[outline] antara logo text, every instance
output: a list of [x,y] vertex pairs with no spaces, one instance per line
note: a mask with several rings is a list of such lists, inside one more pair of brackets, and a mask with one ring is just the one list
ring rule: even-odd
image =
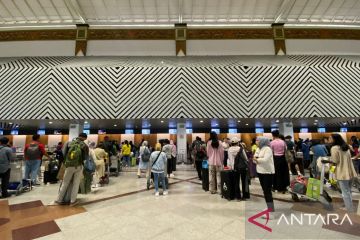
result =
[[[290,216],[286,216],[285,214],[281,214],[280,218],[277,220],[277,225],[283,224],[282,225],[286,224],[290,226],[299,225],[297,226],[310,225],[316,225],[317,223],[321,223],[324,225],[328,225],[332,224],[339,225],[343,225],[345,221],[351,225],[354,225],[348,214],[345,214],[342,218],[337,214],[333,213],[324,215],[319,214],[315,214],[301,213],[300,215],[290,214]],[[267,209],[249,218],[248,221],[253,224],[269,232],[273,232],[271,228],[267,226],[269,220],[270,212],[272,212],[272,209]],[[265,225],[255,220],[264,215],[266,220]]]

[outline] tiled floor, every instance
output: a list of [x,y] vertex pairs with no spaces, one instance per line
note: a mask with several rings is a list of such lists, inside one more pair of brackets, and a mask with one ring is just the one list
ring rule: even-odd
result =
[[[122,172],[118,178],[112,177],[109,185],[87,195],[79,195],[82,205],[75,210],[85,208],[74,215],[62,218],[58,215],[48,221],[54,220],[61,231],[38,239],[60,239],[84,239],[88,240],[95,239],[125,239],[155,239],[159,240],[164,239],[188,240],[197,239],[201,240],[240,239],[358,239],[360,235],[356,236],[326,229],[321,222],[311,226],[277,226],[277,220],[270,220],[267,225],[272,228],[272,234],[254,225],[247,222],[248,217],[262,211],[265,207],[264,199],[253,195],[250,201],[242,202],[228,201],[223,199],[218,195],[212,195],[203,191],[194,171],[188,166],[184,168],[180,166],[175,179],[170,179],[170,194],[166,196],[154,197],[153,190],[147,191],[145,178],[138,179],[135,172]],[[45,205],[55,199],[59,185],[54,185],[37,187],[32,191],[16,197],[12,197],[8,200],[10,205],[39,200]],[[279,215],[283,213],[291,213],[300,214],[303,209],[307,211],[309,206],[303,203],[294,203],[288,194],[274,194],[276,209]],[[262,195],[259,184],[256,179],[251,186],[251,192],[256,195]],[[0,240],[11,238],[2,234],[0,225]],[[319,209],[321,205],[311,205],[310,209]],[[70,211],[71,207],[63,207],[63,212]],[[51,207],[47,207],[46,211],[51,211]],[[265,219],[257,221],[265,223]],[[359,199],[358,193],[354,197]],[[0,212],[0,220],[2,216]]]

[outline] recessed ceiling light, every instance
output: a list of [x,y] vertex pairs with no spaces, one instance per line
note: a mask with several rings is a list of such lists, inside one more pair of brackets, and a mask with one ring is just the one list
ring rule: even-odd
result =
[[318,122],[318,120],[316,119],[313,121]]
[[11,125],[14,123],[10,122],[8,123]]
[[250,124],[246,123],[245,125],[248,126]]
[[49,122],[49,124],[52,124],[54,122]]
[[277,124],[279,121],[280,120],[276,120]]
[[350,120],[353,122],[356,120],[354,119]]
[[344,121],[343,125],[347,125],[346,121],[345,123]]
[[162,123],[165,121],[161,120],[161,124]]
[[83,122],[86,124],[88,124],[88,121]]
[[200,120],[200,123],[203,123],[203,120]]
[[315,125],[317,125],[316,121],[314,124]]
[[117,127],[116,123],[115,125],[114,123],[114,127]]
[[242,121],[238,120],[237,122],[240,123]]

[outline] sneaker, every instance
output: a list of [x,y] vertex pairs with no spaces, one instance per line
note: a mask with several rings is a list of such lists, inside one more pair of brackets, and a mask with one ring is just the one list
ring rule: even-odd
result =
[[159,196],[159,192],[155,192],[155,196],[158,197]]
[[298,177],[299,176],[304,176],[300,173],[302,172],[297,172]]
[[292,173],[293,172],[289,171],[289,175],[292,175]]
[[170,173],[170,177],[174,177],[176,176],[172,173],[171,175]]
[[164,191],[163,194],[164,196],[168,195],[168,191]]
[[63,204],[57,201],[53,201],[49,203],[48,206],[56,206],[61,205]]
[[140,177],[141,179],[141,175],[137,175],[139,179]]
[[[273,212],[270,212],[269,215],[269,220],[274,220],[275,218],[275,216]],[[263,219],[267,219],[267,216],[266,215],[262,215],[261,218]]]
[[75,202],[71,202],[70,205],[70,207],[73,207],[79,204],[80,203],[76,200]]

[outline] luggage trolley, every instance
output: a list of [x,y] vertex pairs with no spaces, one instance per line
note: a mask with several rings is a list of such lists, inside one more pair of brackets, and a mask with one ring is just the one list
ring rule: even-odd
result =
[[[121,163],[119,155],[113,155],[115,156],[111,156],[109,159],[110,166],[108,166],[109,168],[108,170],[109,176],[113,176],[118,177],[119,175],[119,173],[122,169],[122,163]],[[109,165],[108,163],[107,165]]]
[[12,161],[11,159],[10,166],[11,169],[10,176],[8,191],[9,194],[15,194],[16,196],[26,191],[32,190],[31,181],[23,180],[23,155],[16,155],[15,152]]
[[331,201],[332,203],[332,199],[331,197],[324,189],[325,168],[325,165],[328,164],[333,164],[333,162],[329,160],[321,160],[322,165],[320,181],[320,198],[318,199],[310,197],[304,194],[299,194],[301,193],[294,192],[289,188],[288,190],[291,195],[293,200],[297,202],[301,198],[312,201],[318,201],[320,202],[329,208],[332,208]]

